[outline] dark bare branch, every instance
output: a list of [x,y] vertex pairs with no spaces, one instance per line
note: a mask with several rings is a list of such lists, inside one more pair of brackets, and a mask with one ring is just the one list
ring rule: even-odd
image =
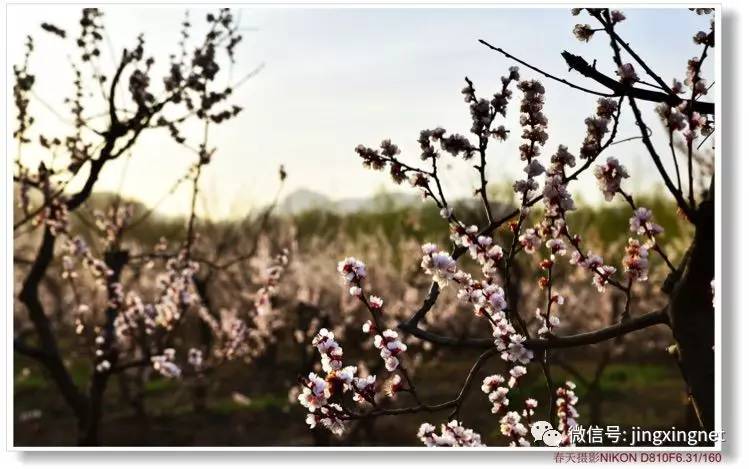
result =
[[504,50],[481,39],[478,39],[480,43],[504,55],[508,58],[515,61],[548,78],[571,87],[571,88],[591,94],[603,97],[611,97],[616,96],[616,94],[596,91],[574,84],[562,78],[557,77],[514,56]]
[[[640,88],[630,87],[598,71],[583,58],[563,50],[562,56],[570,68],[608,88],[613,92],[610,96],[627,96],[646,101],[660,103],[666,103],[672,106],[678,106],[684,101],[676,95]],[[704,114],[715,114],[714,103],[710,102],[694,101],[694,110]]]
[[[668,324],[668,318],[665,310],[661,309],[637,317],[625,322],[593,331],[567,336],[553,336],[547,339],[528,338],[523,344],[528,348],[536,350],[570,348],[595,344],[660,324]],[[462,339],[444,336],[424,330],[418,327],[412,327],[406,321],[397,326],[403,331],[429,342],[439,345],[450,347],[475,348],[484,348],[492,346],[494,339],[490,338],[466,338]]]

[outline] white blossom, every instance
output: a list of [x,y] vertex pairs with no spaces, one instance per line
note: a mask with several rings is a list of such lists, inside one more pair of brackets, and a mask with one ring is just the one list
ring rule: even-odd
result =
[[437,283],[442,288],[446,287],[449,281],[457,271],[457,262],[445,251],[441,251],[437,252],[433,244],[425,244],[422,248],[424,255],[422,258],[421,266],[425,273],[432,276],[433,281]]
[[453,420],[446,424],[442,424],[440,433],[437,433],[435,427],[429,423],[425,423],[421,425],[417,433],[418,438],[428,447],[474,447],[483,446],[480,435],[471,429],[463,427],[461,423],[456,420]]

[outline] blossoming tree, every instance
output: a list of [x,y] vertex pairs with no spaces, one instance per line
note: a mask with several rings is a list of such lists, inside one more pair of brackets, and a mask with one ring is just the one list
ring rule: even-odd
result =
[[[537,80],[521,80],[518,66],[512,66],[492,98],[481,98],[470,79],[462,92],[472,117],[471,138],[439,127],[420,132],[421,165],[404,161],[397,145],[385,139],[377,149],[359,145],[355,151],[367,169],[388,171],[397,185],[406,181],[439,209],[451,232],[452,250],[429,243],[422,245],[421,268],[433,281],[420,307],[407,319],[394,323],[385,300],[368,287],[366,263],[351,256],[337,264],[347,290],[370,313],[371,319],[361,326],[386,365],[381,377],[366,373],[354,365],[347,365],[343,351],[332,332],[322,328],[312,341],[320,354],[322,375],[312,372],[300,379],[299,403],[307,409],[307,422],[311,428],[321,426],[340,436],[349,422],[382,416],[424,413],[445,415],[444,423],[424,423],[415,433],[426,446],[482,446],[481,436],[464,425],[470,418],[459,411],[486,362],[498,355],[504,364],[482,380],[481,387],[489,402],[487,409],[497,415],[501,434],[514,446],[532,446],[531,428],[542,421],[553,422],[564,446],[572,444],[571,432],[578,416],[574,382],[559,383],[551,373],[551,350],[589,346],[657,325],[669,326],[674,339],[670,349],[681,370],[693,411],[702,429],[714,429],[714,316],[713,305],[714,249],[714,175],[699,170],[696,153],[715,127],[713,103],[705,100],[710,88],[702,68],[715,40],[714,24],[693,36],[701,55],[688,60],[686,78],[668,85],[619,34],[617,26],[626,19],[622,12],[605,9],[573,9],[573,15],[587,14],[599,27],[578,23],[573,32],[580,41],[607,40],[618,76],[606,76],[582,58],[566,52],[562,54],[570,69],[606,88],[599,92],[550,74],[483,40],[482,44],[547,78],[598,98],[591,116],[585,120],[586,136],[575,155],[567,146],[546,150],[548,123],[544,110],[546,88]],[[625,184],[631,173],[613,154],[620,121],[629,107],[643,147],[684,220],[694,228],[691,245],[673,261],[662,247],[663,229]],[[633,211],[628,226],[620,227],[630,235],[618,266],[590,250],[567,217],[576,208],[568,186],[586,171],[593,173],[606,200],[622,199]],[[436,403],[424,402],[409,371],[407,335],[437,346],[481,351],[453,399]],[[622,296],[624,305],[613,325],[561,336],[558,332],[564,319],[565,300],[558,287],[564,280],[564,264],[586,271],[598,293],[612,288]],[[488,193],[487,147],[506,139],[510,130],[499,123],[512,103],[515,88],[520,92],[520,157],[526,173],[513,184],[517,208],[497,214]],[[464,224],[446,196],[437,161],[447,155],[470,162],[477,172],[478,186],[475,192],[486,216],[483,226]],[[490,337],[453,337],[436,333],[423,326],[440,295],[454,295],[485,321]],[[662,287],[667,305],[653,312],[633,311],[634,284],[648,281],[651,263],[663,263],[670,273]],[[545,293],[542,304],[529,305],[513,295],[513,266],[525,256],[538,266],[538,287]],[[672,167],[657,149],[640,107],[643,102],[657,103],[656,112],[667,131]],[[548,388],[545,396],[531,396],[521,387],[528,367],[538,365]],[[400,393],[409,394],[414,404],[395,408],[386,397]],[[466,253],[476,266],[475,274],[458,262]],[[540,398],[548,402],[549,415],[536,416]],[[499,231],[508,230],[510,242],[502,244]],[[713,15],[712,9],[694,9],[698,15]],[[711,181],[703,192],[697,189],[705,179]]]
[[[253,292],[243,284],[235,291],[237,300],[220,312],[209,303],[207,290],[208,271],[250,270],[243,264],[255,258],[255,247],[230,259],[220,258],[221,252],[207,253],[200,241],[200,225],[196,211],[201,174],[216,152],[208,139],[210,127],[227,122],[242,111],[230,102],[235,90],[255,72],[234,82],[221,64],[233,62],[235,48],[242,38],[235,15],[227,8],[206,15],[202,36],[190,36],[195,28],[186,14],[176,52],[170,55],[161,86],[152,82],[156,60],[148,55],[144,36],[139,36],[131,48],[123,50],[112,75],[104,75],[101,58],[107,35],[99,9],[83,8],[78,36],[73,38],[74,96],[66,100],[70,114],[70,134],[52,137],[44,130],[36,131],[30,105],[36,99],[33,60],[34,42],[29,35],[24,62],[14,68],[14,96],[18,122],[13,136],[18,143],[14,179],[18,193],[19,211],[13,228],[17,242],[38,243],[34,257],[16,270],[23,275],[18,297],[29,318],[16,329],[14,351],[38,362],[56,385],[77,420],[80,444],[99,444],[104,398],[110,378],[135,369],[151,370],[152,374],[199,382],[227,361],[256,357],[271,338],[277,319],[271,301],[288,261],[286,251],[268,259]],[[72,228],[71,214],[85,220],[85,205],[91,198],[104,167],[139,151],[136,143],[145,132],[165,131],[176,144],[194,154],[197,158],[177,184],[190,184],[190,209],[182,239],[177,243],[159,242],[152,252],[134,252],[124,235],[154,212],[137,213],[118,196],[105,210],[95,212],[90,241]],[[57,271],[73,298],[69,313],[58,323],[48,312],[44,282]],[[72,355],[83,356],[91,362],[88,382],[80,383],[73,379],[70,362]],[[201,322],[211,339],[197,343],[184,334],[185,322]],[[41,28],[61,42],[70,39],[67,31],[44,22]],[[44,155],[36,168],[30,167],[26,152]],[[75,346],[60,346],[72,328]],[[154,274],[139,282],[144,268]],[[83,180],[81,187],[73,190],[75,180]]]

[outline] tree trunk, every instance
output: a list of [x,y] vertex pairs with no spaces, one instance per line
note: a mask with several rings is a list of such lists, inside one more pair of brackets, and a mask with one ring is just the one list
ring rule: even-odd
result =
[[89,401],[89,408],[83,420],[79,422],[79,439],[78,444],[81,446],[98,446],[100,443],[100,431],[103,401],[103,396],[106,389],[108,374],[95,373],[93,379],[91,387],[91,393]]
[[133,377],[126,372],[118,374],[118,380],[120,395],[120,399],[124,402],[129,403],[133,411],[133,415],[137,417],[146,417],[146,412],[141,393],[136,389],[134,394],[132,387],[133,382],[136,382],[136,387],[139,386],[140,375]]
[[43,234],[43,239],[34,262],[24,282],[19,298],[26,307],[38,338],[39,346],[41,353],[38,358],[45,367],[58,387],[64,399],[79,420],[84,416],[87,403],[86,396],[78,389],[61,357],[57,342],[50,323],[40,299],[39,286],[52,259],[54,253],[55,237],[47,226]]
[[[119,311],[119,305],[115,302],[117,293],[115,285],[119,283],[122,271],[129,260],[129,252],[124,250],[114,250],[105,252],[105,262],[112,274],[107,279],[109,305],[106,310],[105,326],[103,330],[104,338],[103,348],[104,354],[101,358],[109,360],[111,368],[117,364],[117,353],[114,334],[114,323]],[[85,415],[85,419],[82,423],[83,431],[79,436],[79,444],[86,446],[96,445],[100,444],[100,429],[104,396],[111,373],[107,371],[100,372],[95,365],[92,375],[89,395],[88,410]]]
[[711,285],[714,275],[715,244],[714,239],[714,207],[712,195],[700,205],[697,215],[694,240],[682,264],[684,271],[682,276],[673,286],[668,312],[678,351],[677,357],[684,378],[691,403],[702,428],[707,431],[714,430],[715,420],[715,395],[714,312]]
[[198,376],[193,384],[192,394],[193,406],[193,411],[198,414],[204,413],[207,408],[208,386],[207,380],[202,376]]

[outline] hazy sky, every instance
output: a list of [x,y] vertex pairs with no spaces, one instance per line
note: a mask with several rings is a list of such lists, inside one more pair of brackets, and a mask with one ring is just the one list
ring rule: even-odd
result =
[[[277,165],[284,163],[290,175],[284,193],[305,187],[334,198],[365,196],[395,188],[384,175],[364,169],[352,150],[360,142],[374,147],[384,138],[391,138],[411,161],[418,162],[416,138],[421,129],[439,126],[468,135],[470,119],[460,92],[466,75],[473,80],[479,94],[488,97],[499,89],[499,78],[514,63],[476,42],[480,37],[555,74],[566,76],[573,82],[585,85],[587,80],[568,72],[559,53],[564,49],[598,62],[598,70],[613,74],[609,50],[603,37],[594,37],[589,44],[577,41],[571,33],[576,22],[594,23],[588,16],[573,17],[568,9],[446,8],[340,8],[242,9],[241,22],[247,28],[231,75],[236,79],[263,63],[266,67],[240,89],[233,99],[246,110],[235,120],[212,131],[211,143],[219,148],[203,179],[205,199],[202,206],[213,218],[240,213],[271,199],[277,187]],[[12,64],[21,59],[24,36],[32,33],[38,45],[30,66],[37,77],[37,94],[49,105],[64,110],[63,99],[72,92],[68,59],[71,50],[40,29],[39,24],[47,20],[77,35],[78,7],[44,5],[8,5],[8,59]],[[708,29],[709,19],[684,9],[628,9],[619,33],[667,80],[684,77],[687,60],[701,51],[690,39],[696,31]],[[102,176],[98,188],[121,191],[150,205],[161,199],[194,159],[194,155],[175,145],[158,130],[145,136],[129,160],[110,165]],[[164,64],[175,49],[184,8],[107,6],[104,19],[114,52],[133,44],[136,34],[144,32],[148,53]],[[595,98],[545,79],[550,139],[542,155],[545,159],[562,143],[575,153],[585,132],[583,120],[595,110]],[[513,100],[505,125],[515,133],[507,142],[494,144],[490,152],[489,175],[493,181],[516,179],[521,166],[518,156],[517,99]],[[617,144],[609,153],[625,162],[638,181],[628,181],[629,187],[645,189],[654,181],[654,169],[640,143]],[[465,163],[445,157],[453,168],[447,191],[452,196],[466,196],[476,181]],[[189,195],[182,189],[159,204],[159,210],[171,214],[187,211]],[[63,124],[38,101],[33,103],[41,128],[64,131]],[[584,179],[573,188],[595,202],[599,197],[590,178]],[[622,138],[637,135],[628,110],[619,134]],[[660,142],[666,139],[649,105],[644,111]],[[193,23],[203,24],[205,11],[191,11]],[[535,73],[520,67],[521,78],[538,77]],[[111,54],[105,50],[104,65],[112,65]],[[712,79],[712,59],[705,69]]]

